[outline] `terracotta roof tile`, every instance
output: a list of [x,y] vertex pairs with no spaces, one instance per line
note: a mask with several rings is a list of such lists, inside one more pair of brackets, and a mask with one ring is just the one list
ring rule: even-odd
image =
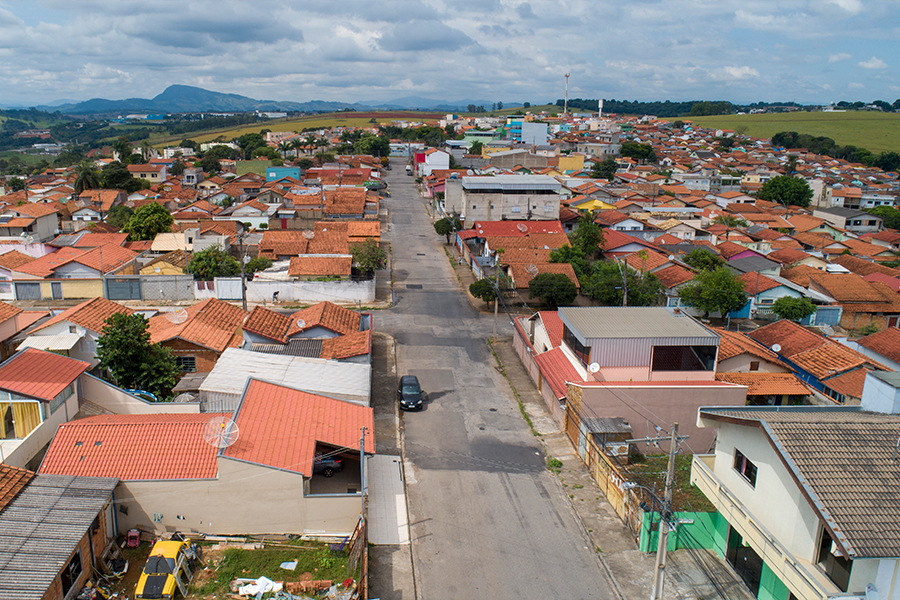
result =
[[829,342],[824,336],[817,334],[792,321],[784,319],[755,330],[748,335],[769,349],[775,344],[781,345],[780,355],[790,358],[795,354],[819,347]]
[[286,342],[286,333],[290,326],[291,321],[291,317],[265,308],[261,306],[255,306],[242,326],[244,330],[250,332],[282,342]]
[[322,342],[321,358],[335,360],[368,354],[371,352],[372,336],[372,330],[369,330],[323,339]]
[[737,278],[743,282],[745,290],[748,295],[756,295],[762,292],[773,289],[782,285],[776,281],[768,277],[757,272],[746,272]]
[[862,396],[866,375],[871,370],[864,368],[857,368],[841,375],[824,380],[823,384],[837,392],[846,396],[857,398],[861,398]]
[[900,363],[900,329],[893,327],[888,328],[857,340],[860,345],[887,358],[896,362]]
[[557,311],[540,311],[539,315],[552,345],[555,348],[561,346],[563,334],[564,325]]
[[850,255],[840,255],[831,259],[831,262],[839,264],[854,273],[865,276],[874,273],[881,273],[893,277],[900,277],[900,269],[889,268],[883,265]]
[[14,306],[5,302],[0,301],[0,324],[14,317],[23,312],[22,309]]
[[789,265],[810,257],[813,256],[798,249],[790,248],[784,248],[771,252],[765,257],[779,263]]
[[85,371],[92,367],[89,363],[33,348],[29,348],[16,354],[0,366],[0,388],[19,394],[43,400],[50,401],[72,383]]
[[523,236],[527,234],[540,233],[564,233],[562,226],[558,221],[477,221],[474,225],[474,230],[476,230],[480,236]]
[[538,366],[545,380],[553,391],[557,399],[566,398],[567,388],[566,381],[580,381],[581,377],[561,348],[556,347],[548,351],[534,356],[534,359]]
[[54,252],[20,265],[13,270],[43,278],[52,275],[53,271],[57,268],[68,263],[85,254],[84,250],[77,249],[68,247],[64,247]]
[[747,396],[772,395],[811,395],[811,391],[797,376],[792,373],[751,372],[735,373],[716,373],[716,380],[741,385],[748,386]]
[[82,248],[92,248],[109,244],[122,247],[127,240],[129,234],[125,233],[102,233],[88,232],[83,235],[75,242],[74,246]]
[[[318,326],[322,327],[343,335],[360,331],[361,315],[354,311],[339,306],[327,301],[323,301],[318,304],[296,312],[290,316],[290,327],[285,336],[289,337]],[[298,322],[301,318],[305,323],[302,328],[298,327]]]
[[528,289],[530,281],[537,275],[545,273],[566,275],[575,285],[580,287],[576,274],[571,264],[567,263],[541,263],[534,265],[537,269],[537,273],[533,274],[527,271],[530,265],[523,263],[516,263],[508,265],[514,282],[517,289]]
[[625,262],[633,269],[639,271],[650,271],[659,268],[669,262],[668,256],[661,253],[648,250],[634,253],[629,255],[625,258]]
[[10,466],[5,464],[0,464],[0,512],[4,509],[35,476],[37,474],[28,470]]
[[149,318],[149,330],[152,342],[160,343],[177,338],[219,352],[234,344],[234,337],[248,313],[238,307],[215,298],[210,298],[186,309],[189,316],[183,323],[171,323],[164,313]]
[[107,244],[102,246],[94,248],[73,259],[75,262],[104,273],[109,273],[119,268],[136,257],[138,253],[128,248],[111,244]]
[[690,271],[679,265],[673,265],[659,270],[653,273],[665,287],[670,289],[676,286],[690,281],[694,278],[694,274]]
[[35,329],[34,333],[63,321],[69,321],[93,332],[100,333],[105,325],[105,321],[113,314],[122,313],[129,315],[135,313],[132,309],[101,297],[97,297],[70,308],[55,316]]
[[40,468],[40,474],[58,474],[93,477],[115,477],[125,481],[199,479],[214,479],[217,474],[217,448],[207,443],[202,435],[207,422],[214,417],[230,416],[211,413],[191,414],[104,415],[77,420],[60,425]]
[[13,250],[0,255],[0,267],[2,267],[13,270],[22,265],[32,262],[35,258],[31,256],[15,250]]
[[776,354],[768,348],[758,343],[753,339],[742,333],[730,331],[715,327],[711,327],[715,332],[721,336],[718,357],[718,361],[726,360],[745,353],[762,359],[768,362],[781,365],[787,368],[780,360]]
[[365,451],[373,454],[375,450],[373,410],[369,407],[251,379],[234,417],[241,433],[236,443],[221,451],[223,456],[311,476],[314,457],[317,443],[358,451],[362,427],[366,428]]
[[851,302],[884,302],[885,298],[879,293],[872,282],[865,281],[861,276],[853,273],[826,273],[817,271],[809,274],[809,279],[835,300],[840,303]]
[[352,261],[352,256],[348,255],[344,256],[328,256],[314,255],[306,254],[308,255],[295,256],[291,257],[288,272],[289,277],[316,276],[322,276],[326,277],[333,276],[349,277],[351,273]]

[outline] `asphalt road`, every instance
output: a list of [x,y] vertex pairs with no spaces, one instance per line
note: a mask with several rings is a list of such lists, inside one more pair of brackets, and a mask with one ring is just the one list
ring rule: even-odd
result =
[[[505,599],[537,598],[604,599],[616,597],[555,476],[546,469],[541,447],[528,428],[505,379],[497,369],[486,340],[492,333],[493,317],[475,312],[461,293],[444,250],[444,238],[435,235],[423,201],[397,158],[393,170],[386,173],[392,195],[385,203],[389,206],[391,227],[381,235],[392,246],[395,307],[375,314],[376,328],[396,338],[398,374],[416,374],[428,396],[423,411],[402,415],[413,558],[419,599],[480,598]],[[510,334],[510,323],[501,316],[501,333]]]

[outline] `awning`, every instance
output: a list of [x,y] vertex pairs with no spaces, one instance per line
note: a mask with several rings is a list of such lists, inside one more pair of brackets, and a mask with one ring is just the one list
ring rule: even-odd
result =
[[55,335],[35,335],[27,337],[17,348],[17,350],[23,350],[27,348],[34,348],[42,350],[71,350],[83,336],[81,334],[73,333],[62,333]]

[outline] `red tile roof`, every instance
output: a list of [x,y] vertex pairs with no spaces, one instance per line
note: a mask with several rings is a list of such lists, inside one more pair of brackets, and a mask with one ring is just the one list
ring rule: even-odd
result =
[[537,271],[534,275],[528,272],[529,265],[522,263],[514,263],[509,266],[513,280],[517,289],[528,289],[531,279],[538,274],[561,274],[566,275],[576,286],[580,285],[571,263],[539,263],[534,265]]
[[[319,326],[341,334],[357,333],[360,329],[361,315],[357,312],[338,306],[326,300],[308,308],[293,313],[290,317],[290,327],[286,334],[286,338]],[[301,318],[306,324],[302,328],[298,327],[298,322]]]
[[84,250],[68,247],[64,247],[54,252],[20,265],[13,270],[43,278],[52,275],[53,271],[57,268],[68,263],[85,254]]
[[213,479],[217,474],[217,448],[207,443],[203,435],[207,422],[216,417],[231,416],[211,413],[196,414],[102,415],[65,423],[59,427],[40,468],[40,474],[59,474],[95,477],[114,477],[127,481],[154,480]]
[[775,344],[781,345],[780,355],[790,358],[794,355],[820,346],[828,342],[824,336],[815,333],[792,321],[784,319],[760,328],[748,334],[752,338],[770,349]]
[[718,360],[720,362],[746,353],[764,360],[771,363],[780,365],[787,369],[786,365],[781,362],[776,354],[768,348],[759,344],[753,339],[744,334],[715,327],[709,327],[721,336],[719,349]]
[[5,302],[0,302],[0,323],[4,322],[14,317],[20,313],[23,312],[22,309],[14,306]]
[[564,325],[557,311],[540,311],[539,314],[541,321],[547,333],[551,343],[554,348],[561,346],[564,327]]
[[888,328],[857,340],[860,345],[889,359],[900,364],[900,329],[893,327]]
[[891,277],[900,277],[900,269],[895,269],[851,255],[840,255],[831,259],[831,262],[839,264],[854,273],[865,276],[874,273],[881,273]]
[[155,315],[149,319],[149,330],[152,342],[159,343],[178,338],[191,343],[208,348],[220,353],[230,346],[236,346],[235,333],[239,334],[243,322],[248,313],[236,306],[211,297],[186,309],[189,316],[183,323],[174,323],[168,320],[165,314]]
[[813,256],[799,249],[789,248],[783,248],[769,253],[766,257],[769,259],[780,263],[789,265]]
[[577,370],[571,363],[561,348],[557,347],[541,354],[536,354],[534,358],[545,380],[549,384],[557,399],[566,397],[567,388],[566,381],[581,381],[582,378]]
[[716,380],[741,385],[748,386],[747,396],[765,395],[809,395],[813,393],[794,373],[779,373],[759,372],[727,373],[716,373]]
[[35,258],[31,256],[15,250],[13,250],[0,255],[0,267],[7,268],[13,270],[22,265],[33,261]]
[[112,244],[107,244],[102,246],[94,248],[78,257],[74,258],[74,261],[88,267],[104,273],[108,273],[115,270],[136,257],[138,253],[128,248]]
[[74,245],[75,247],[88,248],[103,246],[110,244],[118,246],[122,246],[127,240],[129,234],[125,233],[100,233],[88,232],[81,236]]
[[858,368],[832,378],[824,380],[823,384],[837,392],[846,396],[857,398],[861,398],[863,391],[866,375],[871,370],[864,368]]
[[665,287],[670,289],[678,285],[691,281],[694,277],[694,273],[678,265],[673,265],[662,269],[653,273]]
[[363,427],[366,428],[365,451],[373,454],[375,450],[373,409],[369,407],[251,379],[234,417],[241,433],[237,442],[222,451],[222,456],[232,458],[311,476],[317,442],[339,448],[358,449]]
[[4,509],[32,479],[37,474],[28,470],[10,466],[5,464],[0,464],[0,512]]
[[324,277],[338,276],[343,277],[349,277],[351,273],[352,261],[352,256],[348,255],[344,256],[336,256],[308,255],[292,256],[289,263],[288,274],[291,277],[307,277],[311,276]]
[[372,337],[372,329],[369,330],[328,338],[322,340],[322,348],[320,358],[333,360],[337,360],[357,356],[368,354],[371,352]]
[[285,342],[285,335],[291,324],[291,317],[265,308],[261,306],[255,306],[242,326],[244,330],[250,332],[282,342]]
[[747,272],[737,278],[743,282],[745,290],[748,295],[756,295],[762,292],[773,289],[782,285],[776,281],[758,272]]
[[62,321],[69,321],[93,332],[100,333],[105,325],[105,321],[113,314],[122,313],[129,315],[135,313],[132,309],[101,297],[97,297],[70,308],[55,316],[35,329],[34,333]]
[[478,221],[474,223],[474,228],[480,236],[513,236],[517,237],[529,234],[544,233],[564,233],[561,223],[558,221]]
[[47,401],[51,400],[73,382],[85,371],[91,367],[89,363],[52,353],[32,348],[28,348],[9,359],[0,366],[0,388],[22,395]]

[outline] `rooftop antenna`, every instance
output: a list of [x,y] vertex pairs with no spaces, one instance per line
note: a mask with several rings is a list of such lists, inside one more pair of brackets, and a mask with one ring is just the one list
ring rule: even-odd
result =
[[316,233],[312,230],[303,230],[301,235],[306,239],[310,240],[314,238]]
[[306,325],[306,324],[305,320],[301,318],[296,321],[296,325],[301,331]]
[[565,75],[566,84],[565,85],[565,95],[564,110],[564,114],[568,113],[567,109],[568,97],[568,82],[570,75],[571,74],[567,73]]
[[188,312],[185,309],[181,308],[174,311],[166,312],[166,318],[171,322],[175,324],[179,324],[185,322],[189,316]]
[[529,264],[526,268],[526,272],[533,278],[537,276],[539,273],[539,269],[533,264]]
[[235,422],[228,416],[222,415],[211,418],[205,424],[203,430],[203,439],[210,445],[216,448],[226,448],[234,444],[237,440],[239,436],[239,429]]

